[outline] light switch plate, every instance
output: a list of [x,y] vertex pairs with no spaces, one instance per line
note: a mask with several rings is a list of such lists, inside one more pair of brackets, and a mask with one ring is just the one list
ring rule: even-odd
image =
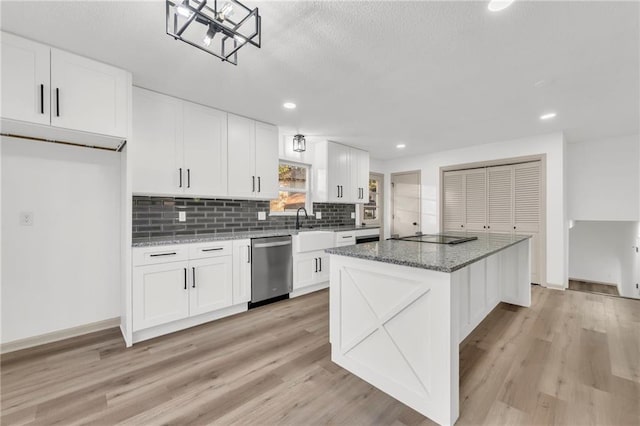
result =
[[25,226],[33,226],[34,220],[33,212],[21,212],[20,215],[20,225]]
[[179,211],[178,221],[181,222],[185,222],[186,220],[186,211]]
[[355,219],[355,212],[352,212],[351,215],[351,219]]
[[321,211],[317,211],[316,213],[315,211],[315,218],[318,219],[322,219],[322,215]]
[[263,212],[258,212],[258,220],[266,220],[266,212],[262,211]]

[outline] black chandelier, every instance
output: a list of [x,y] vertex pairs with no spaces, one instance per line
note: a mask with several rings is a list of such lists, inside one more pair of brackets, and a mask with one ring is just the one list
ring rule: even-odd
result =
[[[250,9],[236,0],[172,0],[166,0],[166,33],[171,36],[215,56],[224,61],[237,65],[237,52],[242,47],[249,44],[261,48],[261,18],[257,8]],[[195,22],[200,25],[190,25]]]

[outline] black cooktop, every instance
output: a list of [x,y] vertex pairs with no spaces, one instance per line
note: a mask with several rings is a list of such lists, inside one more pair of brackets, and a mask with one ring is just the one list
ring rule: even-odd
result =
[[463,237],[457,236],[452,236],[436,234],[419,234],[421,235],[416,235],[398,238],[394,238],[397,240],[419,242],[425,243],[446,244],[458,244],[470,241],[476,240],[479,238],[476,236],[467,236]]

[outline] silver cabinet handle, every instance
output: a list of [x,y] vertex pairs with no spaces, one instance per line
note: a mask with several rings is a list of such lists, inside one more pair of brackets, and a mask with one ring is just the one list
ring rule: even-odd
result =
[[282,246],[291,245],[291,241],[286,241],[284,242],[276,242],[270,243],[256,244],[255,243],[254,248],[262,248],[275,247]]

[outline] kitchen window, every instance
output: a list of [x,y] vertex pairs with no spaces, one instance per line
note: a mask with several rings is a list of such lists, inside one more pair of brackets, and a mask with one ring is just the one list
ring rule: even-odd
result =
[[380,218],[381,186],[381,178],[370,174],[368,193],[368,202],[362,206],[361,214],[362,222],[367,225],[380,225]]
[[271,200],[270,205],[270,214],[275,215],[295,215],[298,209],[302,207],[306,208],[309,213],[311,213],[311,204],[309,190],[309,177],[310,171],[308,165],[288,162],[280,162],[279,167],[279,199]]

